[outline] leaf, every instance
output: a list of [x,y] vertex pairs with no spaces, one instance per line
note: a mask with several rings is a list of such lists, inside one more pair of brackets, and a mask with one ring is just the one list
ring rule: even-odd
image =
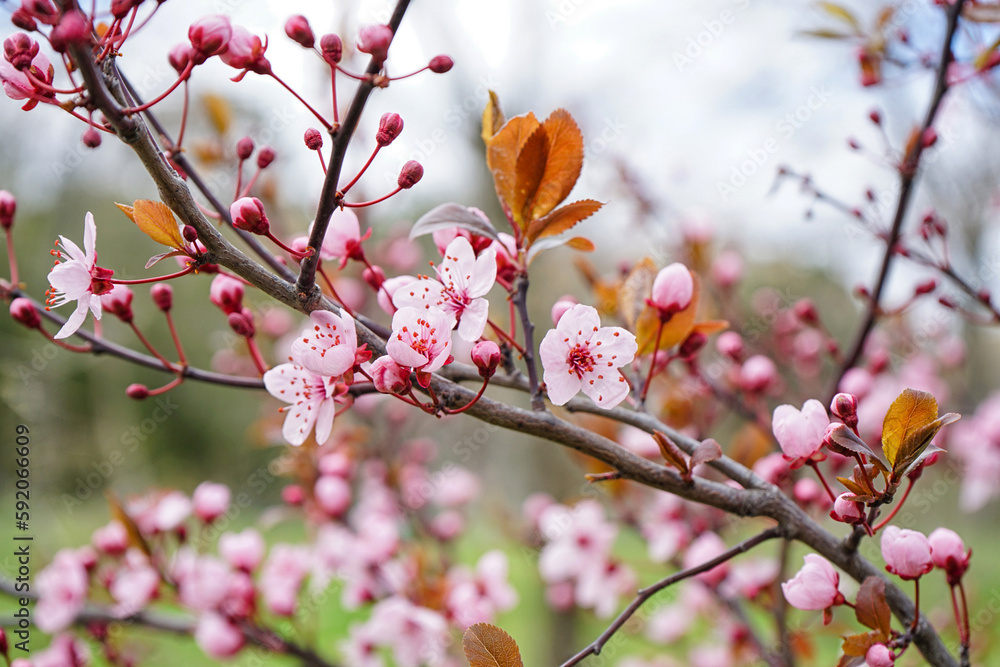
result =
[[178,256],[187,256],[186,252],[179,250],[171,250],[150,257],[145,266],[146,270],[150,268],[160,261],[169,257]]
[[602,207],[604,203],[589,199],[571,203],[561,207],[539,219],[530,221],[526,234],[529,243],[539,238],[557,235],[570,229],[578,223],[594,214]]
[[157,243],[180,250],[187,244],[182,236],[177,222],[170,208],[161,203],[148,200],[136,200],[131,208],[119,204],[118,206],[139,228],[144,233]]
[[472,667],[524,667],[516,642],[503,630],[493,625],[484,623],[479,623],[469,627],[463,636],[463,650]]
[[531,245],[526,254],[528,263],[532,262],[535,257],[543,252],[557,247],[566,246],[575,250],[586,252],[592,252],[595,248],[594,244],[588,239],[581,237],[564,238],[549,237],[540,240]]
[[148,544],[141,534],[137,524],[128,514],[116,497],[109,491],[105,491],[105,497],[109,505],[109,509],[113,520],[118,521],[125,528],[129,545],[138,548],[148,556],[151,555],[151,550]]
[[582,169],[584,154],[583,136],[576,122],[566,109],[557,109],[542,123],[549,143],[543,177],[532,202],[530,211],[526,217],[531,220],[547,215],[567,197],[577,182]]
[[850,478],[838,476],[836,479],[840,482],[851,492],[858,496],[865,496],[868,494],[868,490]]
[[651,258],[647,257],[635,264],[623,280],[618,292],[619,311],[628,328],[634,330],[638,317],[646,306],[645,301],[650,295],[657,271],[655,262]]
[[815,29],[813,30],[807,30],[799,31],[798,34],[805,36],[814,37],[824,39],[830,39],[839,40],[852,39],[855,35],[848,33],[830,29]]
[[832,2],[821,1],[816,4],[823,11],[850,26],[857,35],[861,32],[860,23],[851,11],[842,6]]
[[891,635],[891,611],[887,603],[885,595],[885,581],[878,576],[868,576],[862,584],[857,594],[855,606],[855,612],[857,620],[864,625],[880,633],[881,637],[880,641],[887,641]]
[[597,248],[591,240],[584,237],[571,237],[565,241],[565,244],[572,249],[582,252],[592,252]]
[[132,206],[125,205],[117,202],[115,204],[134,224],[135,220],[134,215],[134,210]]
[[873,645],[881,642],[878,631],[873,631],[866,633],[847,636],[843,638],[842,649],[846,656],[859,657],[865,656],[868,650]]
[[511,118],[503,126],[487,143],[487,164],[493,176],[496,192],[503,202],[509,206],[512,201],[517,178],[516,167],[519,153],[527,140],[540,124],[532,112],[528,114]]
[[652,435],[657,443],[664,460],[670,465],[680,471],[682,475],[687,479],[689,477],[691,466],[689,466],[688,459],[675,443],[664,433],[660,431],[654,431]]
[[210,121],[213,127],[218,135],[225,135],[231,123],[232,117],[232,108],[228,101],[220,95],[209,93],[202,96],[202,103],[206,110]]
[[829,431],[830,441],[828,447],[836,453],[845,456],[852,456],[852,453],[857,453],[872,457],[877,458],[875,452],[849,428],[838,424],[838,428]]
[[700,278],[692,272],[694,286],[691,303],[684,309],[674,314],[672,318],[663,326],[658,345],[656,343],[656,333],[659,327],[659,315],[656,309],[648,306],[643,310],[637,322],[635,331],[639,348],[637,354],[641,355],[650,353],[658,349],[669,349],[679,344],[685,340],[694,328],[700,297]]
[[514,218],[520,229],[524,230],[528,222],[533,221],[535,217],[530,214],[531,204],[539,187],[546,169],[549,149],[549,143],[545,126],[539,126],[528,138],[519,152],[516,163],[516,174],[515,185],[512,196],[508,203]]
[[927,446],[921,454],[911,463],[904,468],[899,475],[900,480],[916,470],[917,467],[927,458],[934,454],[947,451],[932,444]]
[[720,459],[722,456],[722,451],[718,442],[713,439],[709,438],[700,443],[695,449],[692,454],[689,463],[692,470],[698,465]]
[[482,137],[484,142],[488,144],[491,138],[501,129],[504,124],[504,115],[497,95],[493,90],[489,90],[489,99],[483,113],[482,120]]
[[477,235],[487,237],[499,241],[498,232],[489,221],[472,209],[468,208],[456,203],[447,203],[438,206],[421,216],[414,224],[410,231],[409,236],[411,240],[420,236],[437,231],[454,227],[459,227]]
[[958,420],[961,416],[952,412],[937,418],[938,407],[935,398],[929,393],[906,388],[891,405],[884,419],[882,441],[884,453],[892,468],[893,478],[898,480],[928,446],[942,427]]

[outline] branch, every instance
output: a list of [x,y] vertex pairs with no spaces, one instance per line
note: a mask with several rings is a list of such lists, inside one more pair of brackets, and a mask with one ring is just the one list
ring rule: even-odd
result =
[[534,326],[530,319],[527,306],[527,293],[529,282],[526,272],[517,278],[512,296],[522,323],[524,338],[524,347],[523,356],[528,373],[529,389],[532,407],[536,411],[545,410],[545,404],[541,392],[537,374],[537,370],[535,361]]
[[881,266],[870,300],[867,311],[850,350],[833,383],[826,404],[830,404],[845,373],[856,365],[862,354],[865,344],[877,317],[881,297],[885,286],[909,205],[923,150],[923,137],[933,125],[941,103],[948,90],[947,71],[953,59],[951,44],[958,26],[958,19],[966,0],[956,0],[947,10],[947,24],[940,57],[936,72],[935,86],[929,107],[919,134],[912,142],[899,167],[900,175],[900,193]]

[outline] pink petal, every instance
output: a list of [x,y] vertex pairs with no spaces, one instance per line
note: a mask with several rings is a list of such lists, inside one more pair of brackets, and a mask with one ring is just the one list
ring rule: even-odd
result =
[[579,392],[581,388],[581,382],[575,373],[569,372],[568,368],[562,371],[556,370],[545,369],[543,377],[548,395],[551,402],[555,405],[560,406],[565,404]]
[[600,407],[607,409],[617,406],[628,395],[630,387],[618,370],[609,368],[607,372],[597,373],[597,371],[583,378],[581,385],[584,392]]
[[463,311],[458,328],[458,335],[466,341],[471,342],[477,341],[483,334],[488,319],[489,311],[489,302],[482,298],[473,300]]

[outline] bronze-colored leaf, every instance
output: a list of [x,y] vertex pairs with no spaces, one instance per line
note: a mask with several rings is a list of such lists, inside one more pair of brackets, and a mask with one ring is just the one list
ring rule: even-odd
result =
[[539,126],[528,138],[519,152],[516,163],[516,172],[515,187],[512,194],[512,198],[508,203],[515,221],[523,231],[528,222],[535,219],[530,213],[531,205],[546,170],[546,164],[549,152],[549,143],[545,126]]
[[530,222],[526,234],[528,241],[532,243],[535,239],[556,235],[570,229],[578,223],[596,213],[604,204],[595,200],[588,199],[571,203],[563,206],[543,217]]
[[463,649],[471,667],[524,667],[517,644],[505,631],[493,625],[484,623],[479,623],[469,627],[463,637]]
[[542,217],[550,213],[569,195],[576,183],[582,170],[584,154],[583,136],[578,126],[567,110],[557,109],[543,123],[549,143],[546,163],[543,177],[531,204],[531,211],[525,216],[530,220]]
[[862,584],[857,594],[855,606],[855,612],[857,620],[864,625],[881,634],[880,641],[887,641],[891,634],[891,611],[887,603],[885,595],[885,581],[878,576],[869,576]]
[[483,113],[482,120],[482,131],[481,135],[485,143],[489,143],[490,139],[504,126],[504,115],[497,95],[493,90],[489,90],[489,99]]
[[232,108],[229,102],[223,96],[211,93],[208,93],[202,96],[202,102],[212,125],[218,135],[225,135],[232,122]]
[[960,416],[955,413],[947,413],[939,418],[937,402],[931,394],[907,388],[891,405],[884,419],[882,441],[884,453],[891,466],[894,479],[899,480],[908,469],[920,456],[943,426],[958,420]]
[[850,478],[839,476],[836,479],[842,484],[851,492],[860,496],[868,495],[868,490]]
[[879,639],[879,632],[873,631],[869,633],[850,635],[843,638],[843,642],[842,649],[847,656],[864,657],[871,646],[875,644],[884,641]]
[[115,201],[115,205],[133,222],[135,222],[134,211],[134,207],[130,206],[116,202]]
[[142,232],[158,243],[177,249],[183,249],[186,244],[176,220],[170,208],[161,203],[148,200],[136,200],[130,210],[125,207],[118,205],[121,210],[132,219]]
[[503,126],[487,143],[487,165],[493,175],[496,192],[506,206],[510,206],[517,181],[517,162],[519,153],[527,140],[540,125],[533,113],[511,118]]
[[567,246],[575,250],[583,252],[593,252],[596,248],[595,244],[591,240],[584,237],[571,237],[566,242]]
[[836,3],[825,1],[821,1],[817,3],[818,7],[831,16],[843,22],[852,28],[856,35],[860,33],[860,26],[859,22],[852,12],[846,8]]
[[648,257],[636,263],[625,277],[619,289],[618,297],[619,311],[628,328],[634,330],[639,315],[646,307],[645,301],[650,296],[653,282],[657,273],[656,263]]
[[690,471],[690,467],[688,463],[688,459],[675,443],[664,433],[660,431],[654,431],[652,435],[657,443],[664,460],[670,465],[680,471],[683,476],[687,476]]
[[718,442],[710,438],[703,441],[696,447],[691,456],[689,463],[692,470],[698,465],[720,459],[722,456],[722,451]]

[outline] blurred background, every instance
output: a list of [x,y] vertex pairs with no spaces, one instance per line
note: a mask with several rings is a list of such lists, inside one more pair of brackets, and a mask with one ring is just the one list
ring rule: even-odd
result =
[[[862,88],[854,41],[810,38],[804,32],[837,25],[836,18],[807,1],[691,0],[614,2],[598,0],[440,0],[413,3],[394,42],[388,73],[396,76],[419,68],[439,52],[453,56],[456,67],[446,75],[425,74],[393,83],[372,96],[344,174],[366,160],[380,114],[395,110],[406,122],[400,138],[383,151],[355,190],[358,200],[378,197],[393,188],[401,164],[412,158],[422,163],[426,174],[418,186],[360,215],[384,250],[419,268],[434,255],[426,238],[415,255],[392,245],[420,215],[444,201],[479,207],[502,224],[480,139],[480,115],[492,89],[509,117],[533,110],[541,119],[557,108],[569,109],[584,133],[587,161],[573,197],[607,201],[600,213],[576,228],[600,248],[589,260],[604,275],[648,255],[661,266],[700,243],[709,258],[733,249],[748,267],[735,299],[746,305],[766,297],[786,308],[803,296],[815,298],[833,335],[846,347],[861,311],[850,290],[873,280],[884,247],[845,215],[776,177],[781,166],[808,175],[825,191],[859,207],[871,189],[873,210],[889,223],[898,184],[884,141],[898,151],[923,115],[933,82],[919,55],[936,53],[943,24],[939,9],[917,0],[900,3],[895,26],[908,31],[912,52],[908,67],[885,66],[885,84]],[[160,398],[136,403],[123,394],[132,381],[158,387],[166,376],[110,358],[74,356],[0,317],[0,432],[9,435],[22,422],[31,428],[33,504],[39,558],[84,540],[107,519],[106,491],[122,496],[152,488],[191,489],[205,478],[250,491],[255,509],[276,503],[282,484],[255,485],[278,455],[276,406],[259,392],[187,383]],[[23,283],[33,296],[43,298],[52,244],[60,233],[80,243],[86,211],[97,218],[100,264],[135,279],[156,248],[112,204],[157,196],[129,150],[109,138],[95,151],[82,146],[82,126],[49,107],[24,113],[13,100],[0,102],[0,186],[19,197],[15,233]],[[258,183],[273,224],[287,237],[306,232],[324,175],[301,139],[315,120],[273,81],[250,74],[239,85],[228,80],[235,72],[215,59],[195,72],[186,147],[223,200],[232,200],[235,142],[243,135],[275,148],[278,158]],[[996,290],[1000,265],[996,184],[1000,175],[1000,100],[995,80],[983,78],[950,94],[938,118],[939,142],[928,155],[911,216],[933,207],[949,222],[953,260],[980,287]],[[146,31],[123,52],[118,65],[147,100],[176,78],[165,57],[193,20],[207,13],[224,13],[254,33],[269,35],[267,55],[279,75],[324,113],[330,109],[329,80],[320,61],[286,38],[281,27],[292,13],[306,14],[317,34],[336,31],[350,47],[360,25],[387,21],[392,3],[237,0],[169,0]],[[580,464],[552,449],[503,433],[466,463],[485,477],[481,530],[468,537],[471,557],[504,540],[485,526],[497,516],[517,513],[520,502],[533,490],[568,498],[580,488]],[[206,302],[210,275],[177,282],[175,318],[194,365],[237,371],[246,362],[222,315]],[[963,339],[974,362],[952,372],[949,410],[968,412],[997,387],[997,330],[973,327],[931,305],[911,312],[913,320],[934,317],[945,332]],[[569,250],[555,250],[534,265],[533,314],[543,331],[549,327],[548,306],[563,293],[590,299]],[[970,516],[956,516],[957,489],[950,485],[918,528],[930,530],[948,516],[949,525],[986,528],[1000,519],[996,502]],[[443,461],[476,425],[410,420],[406,435],[436,435]],[[252,295],[249,301],[275,331],[268,358],[277,361],[283,336],[297,328],[299,319]],[[168,334],[144,290],[137,290],[136,321],[160,346],[169,346]],[[886,302],[902,302],[928,274],[897,261]],[[179,91],[156,108],[162,121],[176,133],[181,108]],[[975,27],[960,35],[962,48],[973,49],[994,36]],[[125,326],[106,316],[104,335],[132,346]],[[878,5],[849,2],[864,27],[874,23]],[[530,635],[534,619],[514,614],[505,627]],[[10,491],[10,457],[0,465],[5,500]],[[533,581],[530,562],[513,566],[522,584]],[[540,639],[527,656],[540,663],[548,650]],[[886,136],[868,120],[871,109],[880,109]],[[344,62],[360,71],[364,61],[351,52]],[[353,91],[342,79],[338,91],[342,104]],[[981,601],[1000,584],[995,571]],[[521,585],[527,604],[542,607]],[[992,538],[972,532],[968,544]]]

